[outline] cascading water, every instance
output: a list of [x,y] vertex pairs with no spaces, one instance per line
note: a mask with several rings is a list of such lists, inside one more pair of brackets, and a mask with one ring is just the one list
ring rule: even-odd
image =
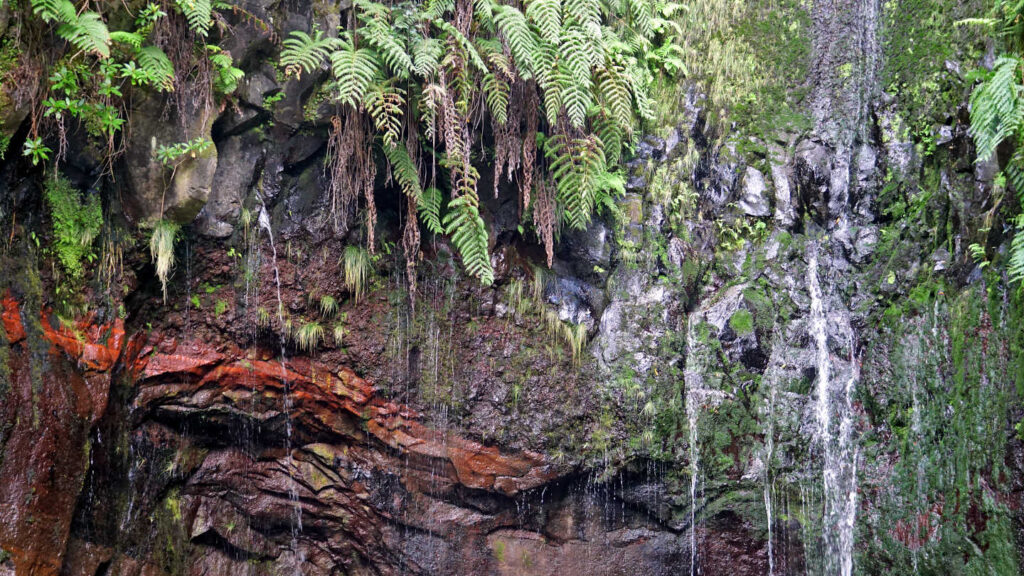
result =
[[[822,485],[824,504],[823,531],[825,567],[827,574],[852,575],[853,559],[854,524],[856,516],[856,468],[857,452],[853,442],[852,392],[860,373],[855,356],[853,330],[844,311],[826,311],[818,271],[818,245],[812,244],[808,257],[807,283],[811,301],[809,329],[814,341],[816,357],[815,412],[817,440],[823,454]],[[838,371],[828,344],[829,327],[837,329],[846,339],[850,355],[847,366]],[[840,384],[835,384],[835,377],[842,379]]]
[[[258,221],[259,227],[265,231],[270,243],[276,289],[278,319],[281,327],[280,340],[280,359],[283,387],[283,409],[285,416],[285,445],[286,463],[289,480],[289,498],[292,503],[294,514],[294,521],[292,529],[292,549],[294,553],[300,554],[297,544],[297,539],[302,530],[302,510],[298,495],[297,482],[294,475],[295,468],[292,452],[292,444],[291,397],[287,375],[285,323],[279,268],[277,264],[277,254],[270,219],[265,206],[261,206]],[[302,560],[301,556],[298,564],[300,567]],[[297,574],[301,574],[297,566]]]

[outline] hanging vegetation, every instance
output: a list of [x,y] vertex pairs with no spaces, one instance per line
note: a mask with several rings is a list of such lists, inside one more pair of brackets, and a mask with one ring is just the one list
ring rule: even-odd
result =
[[369,248],[373,251],[376,210],[373,197],[374,147],[378,147],[408,204],[403,243],[412,286],[421,219],[429,232],[447,234],[461,255],[465,270],[486,285],[493,281],[488,234],[480,206],[478,143],[489,134],[494,143],[488,159],[493,168],[493,195],[498,196],[501,181],[517,183],[519,212],[545,246],[549,266],[559,226],[586,229],[596,209],[613,207],[612,200],[625,186],[617,162],[640,123],[653,115],[648,89],[656,72],[680,68],[675,26],[669,19],[679,6],[659,0],[531,0],[523,6],[506,5],[494,0],[436,0],[383,4],[368,0],[356,0],[350,25],[335,38],[318,31],[294,31],[283,43],[281,63],[288,74],[298,77],[330,65],[330,100],[337,106],[330,146],[331,199],[338,225],[345,227],[363,199]]

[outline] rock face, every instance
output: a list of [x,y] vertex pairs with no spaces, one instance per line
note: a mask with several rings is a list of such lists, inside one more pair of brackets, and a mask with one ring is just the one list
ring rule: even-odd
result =
[[[1005,243],[997,162],[974,162],[965,106],[925,119],[936,126],[925,143],[907,129],[906,102],[882,93],[882,23],[897,21],[900,2],[787,2],[786,38],[772,33],[771,45],[804,39],[811,51],[797,101],[801,121],[753,136],[729,133],[698,85],[679,86],[664,126],[638,140],[614,215],[597,216],[586,231],[563,231],[552,264],[520,229],[515,199],[482,198],[497,277],[489,288],[461,277],[455,251],[443,236],[422,239],[415,298],[408,292],[398,224],[405,208],[389,198],[391,182],[378,182],[378,246],[362,288],[346,281],[346,256],[368,236],[357,218],[335,230],[322,165],[332,109],[316,100],[325,79],[316,73],[283,81],[273,64],[280,34],[289,29],[335,30],[348,15],[316,2],[248,2],[225,18],[223,45],[246,74],[229,107],[166,118],[167,100],[136,99],[132,137],[116,169],[126,187],[104,197],[109,212],[122,207],[136,224],[164,217],[184,224],[165,303],[143,237],[132,243],[106,235],[97,272],[79,287],[95,311],[70,320],[56,316],[61,284],[45,212],[22,209],[0,244],[5,269],[0,362],[0,576],[357,575],[780,575],[909,574],[1017,574],[1024,533],[1024,444],[1020,441],[1022,297],[991,265],[976,263],[971,243]],[[31,199],[38,176],[0,163],[0,217]],[[207,138],[215,145],[170,169],[154,159],[157,146]],[[11,134],[26,118],[0,105],[1,131]],[[91,173],[84,154],[71,152],[69,172]],[[956,83],[943,97],[964,100]]]

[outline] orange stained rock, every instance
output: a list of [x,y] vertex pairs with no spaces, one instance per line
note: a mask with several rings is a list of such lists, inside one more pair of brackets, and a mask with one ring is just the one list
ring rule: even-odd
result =
[[[72,328],[62,325],[55,329],[51,324],[48,315],[44,309],[40,314],[40,323],[44,338],[56,348],[63,351],[87,369],[99,372],[109,371],[119,359],[125,343],[125,333],[122,319],[117,319],[112,323],[94,324],[95,314],[91,313],[77,320]],[[4,328],[10,343],[14,344],[26,338],[26,333],[21,317],[19,305],[9,293],[2,300],[2,313]]]

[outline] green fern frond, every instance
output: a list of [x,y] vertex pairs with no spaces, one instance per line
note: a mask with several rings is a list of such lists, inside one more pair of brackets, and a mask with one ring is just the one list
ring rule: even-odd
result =
[[970,98],[971,133],[977,146],[977,156],[979,160],[988,160],[1000,143],[1021,129],[1024,118],[1024,104],[1021,97],[1022,89],[1020,75],[1021,59],[1014,56],[1003,56],[996,61],[991,77],[976,87]]
[[558,44],[560,40],[562,25],[562,8],[560,0],[531,0],[527,3],[526,10],[526,17],[540,30],[542,38],[546,41],[552,44]]
[[368,91],[365,98],[365,105],[377,129],[381,134],[385,149],[394,148],[398,142],[401,135],[401,130],[403,111],[405,105],[404,92],[399,88],[387,85],[377,85]]
[[572,21],[582,27],[592,26],[596,27],[600,25],[600,0],[565,0],[563,7],[563,20]]
[[438,69],[440,60],[444,51],[441,42],[434,38],[423,38],[418,36],[414,36],[411,44],[412,52],[412,70],[419,76],[423,78],[431,77]]
[[41,17],[47,23],[54,21],[61,23],[71,23],[77,21],[77,12],[74,5],[68,0],[32,0],[31,3],[33,9],[33,13]]
[[395,34],[387,21],[379,17],[375,17],[362,28],[361,35],[376,51],[395,77],[406,79],[414,68],[412,59],[409,55],[404,45],[403,39]]
[[302,72],[311,72],[319,68],[330,53],[336,41],[330,38],[325,38],[320,30],[314,30],[313,36],[297,30],[291,32],[288,38],[281,43],[283,47],[280,58],[280,63],[285,69],[285,74],[300,77]]
[[115,43],[125,44],[135,49],[140,49],[144,39],[141,35],[133,32],[123,31],[110,31],[110,40]]
[[633,115],[633,108],[629,88],[623,75],[624,69],[610,64],[597,72],[598,83],[597,87],[606,109],[622,131],[628,135],[632,133]]
[[393,175],[405,195],[413,199],[418,205],[423,192],[420,183],[419,175],[415,164],[404,144],[399,143],[392,147],[385,146],[384,152],[391,166]]
[[492,285],[494,278],[494,272],[490,262],[488,233],[482,219],[479,214],[478,201],[475,194],[465,194],[450,201],[448,205],[448,212],[444,218],[445,230],[462,257],[464,267],[468,274],[479,279],[484,286]]
[[586,229],[590,222],[606,170],[606,161],[601,144],[595,136],[570,139],[561,134],[546,140],[545,154],[549,161],[550,171],[556,185],[558,203],[563,209],[563,218],[570,227],[580,230]]
[[341,41],[339,49],[331,54],[332,71],[336,81],[336,97],[340,103],[358,107],[362,100],[375,76],[379,73],[379,67],[376,55],[372,50],[366,48],[356,49],[351,42],[346,40]]
[[1011,242],[1009,253],[1009,261],[1007,267],[1007,271],[1010,282],[1017,283],[1024,281],[1024,215],[1018,215],[1015,219],[1015,230],[1013,239]]
[[166,91],[172,91],[174,87],[174,69],[173,64],[163,51],[163,50],[156,46],[148,46],[138,50],[136,58],[141,69],[144,70],[151,80],[153,84]]
[[495,24],[507,42],[515,63],[522,78],[528,80],[534,69],[534,55],[537,49],[537,40],[524,15],[518,10],[510,6],[499,6],[495,8],[494,15]]
[[420,196],[417,205],[417,210],[420,221],[424,223],[428,230],[433,233],[439,235],[444,234],[444,225],[443,227],[440,213],[443,199],[441,191],[436,188],[431,187],[424,190]]
[[486,101],[489,109],[495,120],[500,125],[504,125],[508,119],[508,111],[510,92],[509,85],[503,80],[497,77],[493,74],[487,74],[484,78],[482,84]]
[[57,31],[60,36],[64,38],[79,50],[97,55],[102,58],[107,58],[110,54],[110,35],[107,27],[98,13],[87,11],[79,15],[72,21],[61,24]]
[[206,37],[212,22],[212,7],[211,0],[176,0],[177,5],[182,12],[186,17],[190,28],[193,32],[202,37]]
[[479,70],[483,72],[489,71],[486,64],[480,56],[474,45],[457,29],[449,23],[444,21],[441,21],[436,23],[440,29],[446,33],[449,37],[453,38],[464,51],[468,61]]

